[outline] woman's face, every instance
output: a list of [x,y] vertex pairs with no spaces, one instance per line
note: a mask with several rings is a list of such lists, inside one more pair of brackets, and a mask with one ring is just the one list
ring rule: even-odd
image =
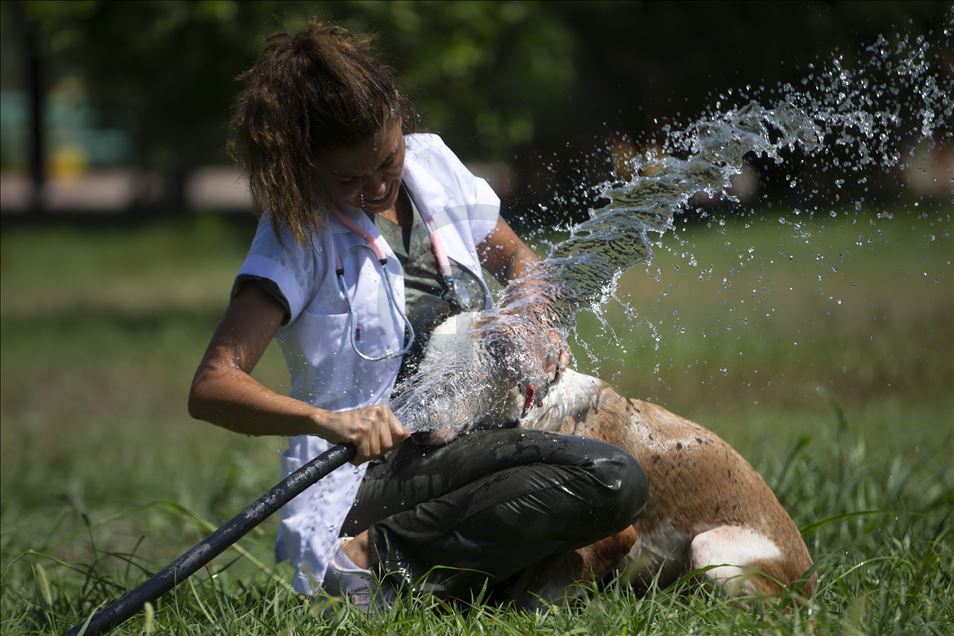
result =
[[399,193],[404,163],[404,140],[401,123],[397,121],[386,127],[373,139],[353,147],[324,150],[317,156],[317,172],[322,184],[335,202],[342,202],[370,213],[375,214],[394,208]]

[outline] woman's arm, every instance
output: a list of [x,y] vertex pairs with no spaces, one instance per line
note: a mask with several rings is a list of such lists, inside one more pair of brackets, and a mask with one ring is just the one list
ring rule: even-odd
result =
[[517,236],[500,215],[493,231],[477,246],[477,252],[482,264],[495,278],[499,282],[504,285],[529,273],[532,268],[539,260],[535,253]]
[[258,382],[250,374],[279,328],[284,317],[285,309],[254,282],[246,284],[231,302],[222,321],[215,332],[193,380],[188,405],[190,415],[236,432],[252,435],[317,435],[332,442],[353,444],[358,451],[354,464],[382,455],[409,436],[386,404],[340,412],[328,411],[274,392]]
[[[493,231],[477,246],[477,252],[483,266],[503,285],[528,275],[540,260],[536,255],[513,231],[500,215]],[[543,365],[550,382],[554,382],[569,363],[569,356],[563,336],[556,329],[549,329],[546,334],[549,345],[542,348],[551,350],[546,352]],[[528,279],[528,285],[533,285],[533,281]]]

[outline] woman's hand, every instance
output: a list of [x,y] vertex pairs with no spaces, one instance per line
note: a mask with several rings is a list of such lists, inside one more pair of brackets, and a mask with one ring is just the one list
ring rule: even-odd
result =
[[500,314],[510,315],[507,328],[513,331],[512,336],[518,341],[511,344],[514,351],[521,351],[527,372],[527,379],[536,378],[535,394],[538,405],[549,390],[550,386],[559,380],[561,374],[568,366],[570,359],[569,350],[562,332],[556,326],[556,301],[559,296],[559,289],[531,275],[524,278],[507,288]]
[[498,336],[497,350],[501,356],[518,356],[523,363],[524,371],[520,387],[524,392],[532,383],[537,403],[541,402],[551,384],[557,381],[569,362],[568,348],[561,332],[553,327],[557,322],[555,302],[561,291],[547,282],[545,278],[538,275],[539,259],[500,216],[494,229],[477,247],[481,263],[501,284],[508,285],[505,296],[501,302],[502,314],[516,317],[516,324],[510,320]]
[[528,342],[523,354],[523,358],[527,364],[524,379],[519,385],[519,389],[525,396],[529,391],[529,387],[533,385],[533,405],[542,406],[543,401],[555,383],[559,381],[562,372],[567,368],[569,361],[569,355],[567,346],[561,332],[553,328],[548,328]]
[[351,463],[357,465],[383,455],[409,437],[409,432],[405,430],[388,405],[376,405],[351,410],[334,412],[322,411],[320,426],[323,430],[322,437],[334,443],[352,444],[357,450],[357,454]]
[[338,412],[323,410],[301,401],[278,394],[257,382],[250,373],[280,326],[285,314],[284,308],[255,283],[247,283],[231,302],[225,317],[216,332],[194,378],[189,400],[189,411],[193,416],[241,433],[257,435],[317,435],[331,442],[352,444],[358,449],[353,463],[359,464],[384,454],[409,436],[388,406],[383,405]]
[[568,348],[564,338],[560,331],[550,328],[546,334],[548,345],[544,363],[544,370],[551,384],[556,382],[569,363],[569,357]]

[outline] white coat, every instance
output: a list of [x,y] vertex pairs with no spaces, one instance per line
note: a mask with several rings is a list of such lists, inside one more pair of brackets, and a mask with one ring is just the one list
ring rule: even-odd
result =
[[[387,403],[401,363],[400,357],[374,362],[362,360],[351,350],[347,306],[335,279],[335,248],[340,256],[360,335],[359,349],[368,356],[378,356],[388,351],[400,351],[404,344],[404,324],[387,299],[381,278],[382,269],[364,239],[331,217],[325,230],[313,238],[312,248],[299,247],[289,234],[276,239],[268,214],[263,214],[251,247],[238,275],[267,278],[276,284],[289,305],[289,321],[276,336],[288,364],[291,380],[291,396],[321,408],[336,411]],[[499,214],[499,199],[484,180],[474,177],[436,134],[415,134],[405,136],[406,150],[403,180],[418,207],[434,219],[439,237],[448,256],[482,280],[476,247],[495,227]],[[364,468],[347,465],[312,486],[284,507],[276,547],[276,559],[287,559],[297,568],[293,584],[300,593],[311,594],[322,579],[339,533],[364,473]],[[283,453],[283,478],[329,448],[331,444],[315,435],[290,437],[288,450]],[[403,268],[388,247],[388,266],[397,305],[404,308]],[[381,234],[361,211],[352,217],[371,237]]]

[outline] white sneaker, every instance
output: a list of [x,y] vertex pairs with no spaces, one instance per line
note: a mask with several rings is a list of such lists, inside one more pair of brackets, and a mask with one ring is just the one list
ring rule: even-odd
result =
[[358,567],[342,550],[344,544],[350,541],[352,537],[340,537],[325,574],[322,587],[330,595],[345,599],[358,609],[365,612],[386,611],[393,603],[395,596],[394,591],[379,579],[369,570]]

